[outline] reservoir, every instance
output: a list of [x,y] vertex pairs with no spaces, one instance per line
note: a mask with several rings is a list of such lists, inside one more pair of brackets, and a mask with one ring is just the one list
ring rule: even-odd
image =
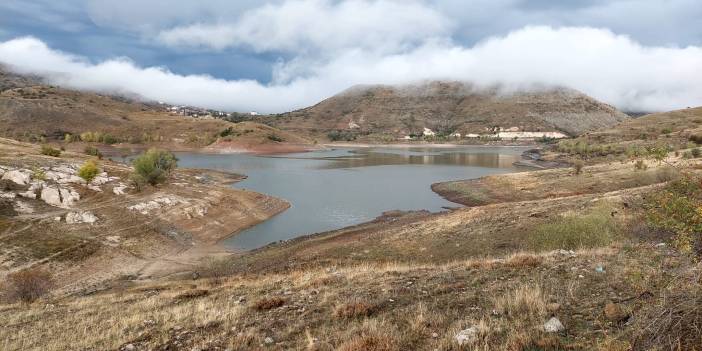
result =
[[517,171],[513,164],[526,148],[508,147],[395,148],[384,147],[370,148],[340,148],[305,153],[265,156],[245,154],[211,154],[177,153],[179,167],[212,169],[232,172],[249,176],[246,180],[236,183],[234,187],[260,192],[287,200],[292,205],[288,210],[266,221],[239,233],[224,241],[224,245],[233,249],[246,250],[258,248],[273,242],[294,238],[302,235],[328,231],[372,220],[388,210],[427,210],[436,212],[459,206],[440,197],[431,190],[431,184],[445,181],[476,178],[488,175]]

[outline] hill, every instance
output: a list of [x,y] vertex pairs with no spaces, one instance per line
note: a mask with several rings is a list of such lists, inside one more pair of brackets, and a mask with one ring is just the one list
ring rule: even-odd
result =
[[504,91],[498,88],[480,88],[460,82],[430,82],[419,85],[393,86],[356,86],[310,107],[296,111],[264,118],[265,123],[282,129],[319,137],[333,131],[349,131],[360,136],[383,137],[395,139],[412,134],[421,134],[426,127],[441,136],[457,132],[464,136],[468,134],[486,134],[497,130],[531,132],[559,132],[572,136],[576,136],[588,131],[612,126],[630,117],[610,106],[571,89],[561,88],[544,88],[531,91]]
[[[159,105],[118,96],[66,89],[45,84],[36,78],[17,75],[0,70],[0,135],[22,141],[52,143],[75,142],[79,141],[106,144],[118,143],[165,147],[171,149],[199,149],[214,144],[225,135],[231,150],[235,145],[238,151],[258,151],[260,147],[267,150],[303,150],[311,145],[308,141],[285,132],[251,122],[241,126],[227,121],[176,115],[168,112]],[[241,129],[242,133],[228,133],[230,128],[235,131]],[[217,149],[215,144],[209,150]]]

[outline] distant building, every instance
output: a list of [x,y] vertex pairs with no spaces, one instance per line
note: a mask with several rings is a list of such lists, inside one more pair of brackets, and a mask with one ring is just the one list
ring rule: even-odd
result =
[[450,137],[457,138],[461,138],[462,136],[462,134],[458,132],[454,132],[450,134]]
[[432,131],[432,130],[428,128],[424,128],[423,135],[426,136],[435,136],[436,134],[436,133]]
[[251,111],[249,114],[251,115],[249,116],[255,116],[259,115],[259,113],[255,111]]

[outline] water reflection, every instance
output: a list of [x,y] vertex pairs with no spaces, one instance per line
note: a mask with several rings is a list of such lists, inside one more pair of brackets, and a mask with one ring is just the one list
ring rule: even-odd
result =
[[510,148],[467,147],[447,149],[428,148],[414,149],[370,148],[366,149],[338,149],[281,156],[223,155],[210,155],[178,153],[181,167],[217,169],[248,175],[247,179],[233,186],[267,194],[288,200],[291,204],[291,208],[279,215],[252,228],[246,230],[227,240],[224,244],[239,249],[254,249],[279,240],[287,240],[301,235],[337,229],[371,220],[388,210],[422,210],[439,211],[445,208],[459,206],[440,197],[431,191],[430,186],[435,182],[475,178],[488,175],[516,171],[512,163],[518,160],[525,148]]

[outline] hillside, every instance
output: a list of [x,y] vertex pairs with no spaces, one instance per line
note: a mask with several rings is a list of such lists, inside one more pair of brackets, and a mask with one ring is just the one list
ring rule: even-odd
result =
[[[514,193],[515,198],[489,197],[484,205],[441,213],[390,213],[370,223],[280,243],[199,266],[200,279],[174,279],[145,282],[118,279],[109,290],[88,296],[59,294],[30,305],[0,303],[0,341],[9,350],[34,350],[93,349],[118,350],[360,350],[694,350],[701,341],[698,331],[702,323],[699,263],[677,250],[670,232],[653,227],[645,220],[646,202],[675,176],[651,182],[632,183],[621,176],[633,173],[634,178],[651,179],[651,172],[668,174],[668,165],[650,161],[649,172],[638,172],[634,162],[618,163],[614,173],[604,164],[585,167],[580,175],[558,169],[522,175],[502,174],[481,185],[495,193],[501,191]],[[682,159],[671,154],[667,162],[676,167],[693,170],[699,166],[699,159]],[[545,194],[565,177],[574,189]],[[615,184],[601,189],[597,184]]]
[[[223,120],[196,118],[168,113],[157,104],[150,104],[116,96],[71,90],[45,84],[32,77],[20,76],[0,70],[0,136],[31,142],[56,143],[83,141],[81,135],[92,134],[88,142],[107,144],[124,144],[156,146],[172,149],[199,149],[215,143],[225,133],[229,144],[236,146],[238,151],[258,151],[260,146],[264,149],[303,150],[311,146],[311,142],[285,132],[251,122],[240,126]],[[226,133],[227,128],[247,130],[247,133]],[[76,151],[83,145],[76,145]],[[212,145],[211,150],[217,149]]]
[[507,92],[495,88],[485,89],[458,82],[432,82],[419,85],[397,86],[357,86],[308,108],[262,119],[267,123],[282,129],[319,137],[336,130],[349,131],[362,136],[370,135],[395,139],[412,134],[421,134],[426,127],[439,135],[448,135],[456,131],[464,136],[468,134],[487,134],[499,128],[503,131],[538,132],[560,132],[573,136],[597,129],[609,127],[630,118],[613,107],[597,101],[579,92],[564,88],[545,88],[540,90]]
[[0,138],[0,268],[0,282],[10,273],[27,268],[42,268],[55,275],[57,292],[83,292],[99,289],[106,283],[125,276],[141,279],[149,279],[185,270],[204,256],[223,251],[214,244],[235,232],[264,220],[288,208],[288,202],[257,193],[227,186],[242,177],[225,173],[191,170],[176,170],[167,184],[137,191],[129,180],[130,167],[106,160],[98,162],[102,173],[89,184],[77,176],[77,170],[90,157],[65,151],[58,157],[40,155],[40,147]]

